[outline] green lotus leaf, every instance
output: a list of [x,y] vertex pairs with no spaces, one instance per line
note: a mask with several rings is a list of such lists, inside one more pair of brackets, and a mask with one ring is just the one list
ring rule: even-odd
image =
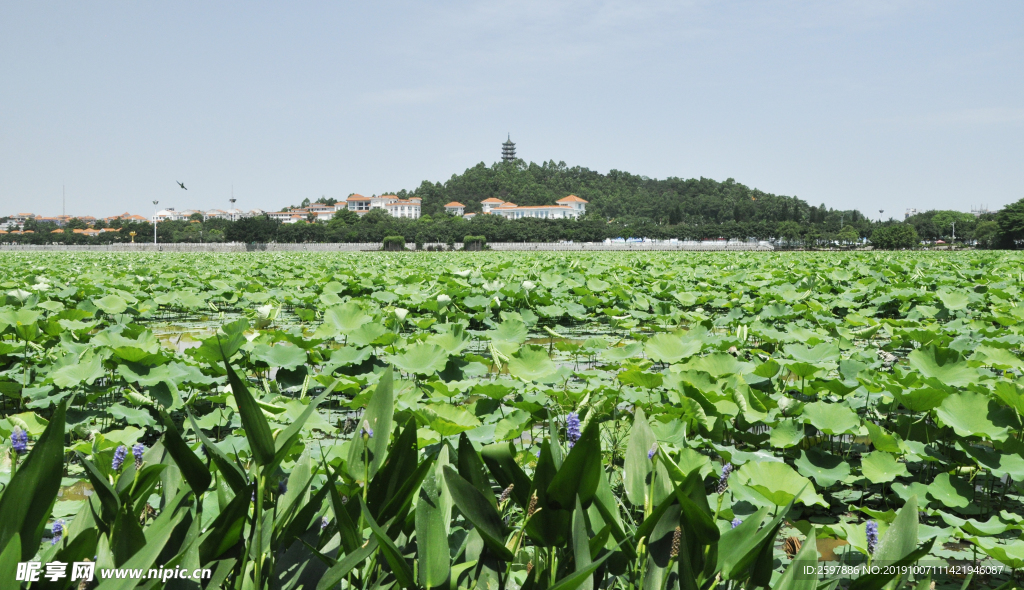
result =
[[966,308],[970,301],[968,296],[964,293],[960,291],[939,290],[936,294],[946,308],[951,311],[961,310]]
[[416,343],[406,349],[403,353],[391,357],[391,362],[397,367],[408,373],[427,375],[444,370],[448,360],[448,353],[438,345],[423,343]]
[[512,375],[527,381],[539,381],[554,374],[557,368],[549,357],[545,348],[537,346],[527,346],[520,349],[516,355],[509,359],[508,364],[509,370]]
[[976,545],[986,554],[1008,567],[1015,569],[1024,568],[1024,541],[1018,539],[1010,542],[1003,542],[994,538],[980,537],[966,537],[965,535],[964,539]]
[[870,440],[875,449],[890,453],[902,453],[902,448],[900,445],[901,439],[896,435],[889,433],[879,426],[871,422],[866,422],[865,425],[869,433]]
[[714,377],[718,377],[728,375],[743,375],[753,370],[754,366],[752,363],[742,362],[738,360],[730,354],[726,353],[714,353],[709,355],[693,359],[683,365],[686,369],[706,372]]
[[951,478],[950,473],[940,473],[935,477],[933,481],[928,487],[928,495],[950,508],[963,508],[969,505],[974,494],[970,484],[958,478]]
[[446,324],[442,326],[434,326],[435,329],[440,330],[438,334],[432,335],[427,341],[432,344],[440,346],[449,354],[457,354],[472,344],[472,340],[461,324]]
[[988,366],[1003,370],[1010,369],[1019,369],[1024,367],[1024,362],[1016,355],[1007,349],[990,347],[985,345],[979,345],[969,360],[980,362],[984,366]]
[[919,482],[912,482],[906,485],[898,482],[892,482],[891,489],[903,500],[908,502],[911,497],[926,498],[928,493],[929,487],[926,485]]
[[958,436],[977,436],[988,439],[1002,441],[1008,437],[1009,432],[1008,428],[1009,422],[1008,418],[988,396],[970,391],[960,393],[948,396],[935,411],[942,423],[954,429]]
[[641,371],[637,369],[632,369],[618,373],[617,378],[624,384],[631,385],[645,389],[653,389],[659,387],[663,384],[663,375],[646,371]]
[[803,418],[814,427],[827,434],[834,434],[855,433],[859,432],[861,424],[859,415],[844,404],[818,401],[805,405],[803,412]]
[[143,427],[152,427],[156,425],[156,421],[152,417],[147,411],[126,407],[120,404],[114,404],[108,408],[108,411],[114,419],[124,419],[127,423]]
[[128,302],[124,299],[116,295],[110,295],[96,299],[92,301],[95,306],[106,313],[111,314],[119,314],[124,312],[128,306]]
[[85,353],[76,363],[64,366],[51,373],[54,384],[61,388],[71,388],[83,383],[90,385],[104,374],[101,358],[91,353]]
[[485,332],[488,338],[495,341],[499,341],[510,342],[520,344],[526,341],[529,332],[525,324],[519,320],[507,320],[499,324],[496,329]]
[[812,348],[798,344],[790,344],[785,347],[785,352],[796,361],[811,364],[820,364],[838,362],[840,358],[839,349],[837,345],[822,343]]
[[323,323],[316,332],[315,337],[320,338],[331,338],[354,331],[372,319],[363,310],[355,301],[350,301],[330,308],[323,315]]
[[1014,383],[1006,381],[1000,381],[995,384],[994,394],[1008,406],[1012,408],[1019,414],[1024,414],[1024,391]]
[[822,496],[814,492],[814,487],[808,478],[801,475],[787,464],[775,461],[751,461],[744,464],[734,475],[740,483],[748,486],[766,498],[776,506],[785,506],[796,498],[796,502],[809,506],[815,503],[828,509],[829,505]]
[[970,368],[959,352],[952,349],[929,345],[912,351],[907,357],[909,365],[926,377],[935,378],[948,386],[965,386],[977,380],[978,376],[976,369]]
[[814,479],[817,484],[823,488],[828,488],[847,478],[851,473],[850,465],[841,457],[826,453],[813,447],[806,451],[802,450],[799,458],[793,462],[800,474]]
[[638,355],[642,349],[642,344],[635,342],[620,347],[616,346],[603,350],[600,355],[602,359],[612,362],[620,362],[634,357]]
[[781,420],[778,424],[771,429],[769,437],[769,441],[772,447],[777,448],[787,448],[797,445],[804,437],[804,424],[795,420]]
[[988,470],[995,476],[1000,478],[1008,476],[1015,481],[1024,480],[1024,444],[1009,437],[997,450],[984,446],[975,445],[963,440],[957,440],[957,446],[975,459],[980,466]]
[[700,352],[701,346],[700,341],[693,340],[685,341],[673,335],[661,333],[650,338],[644,344],[644,350],[653,360],[668,363],[674,363]]
[[307,356],[304,350],[294,345],[282,343],[279,343],[273,346],[262,344],[254,346],[251,355],[253,359],[266,363],[269,367],[279,367],[291,370],[307,362]]
[[596,293],[604,291],[610,288],[611,284],[603,280],[596,278],[591,278],[587,280],[586,285],[589,290]]
[[891,391],[896,399],[905,407],[909,410],[916,413],[929,411],[939,406],[942,402],[949,394],[939,389],[931,387],[908,389],[900,391],[897,389]]
[[892,454],[880,451],[874,451],[862,457],[861,469],[863,476],[873,483],[885,483],[894,481],[898,477],[910,476],[905,464],[898,462]]
[[443,437],[456,435],[464,431],[478,427],[482,424],[477,417],[463,407],[456,407],[446,404],[433,404],[424,406],[424,411],[428,414],[430,427]]
[[348,342],[360,346],[369,346],[388,330],[383,325],[372,322],[367,322],[355,330],[348,333]]

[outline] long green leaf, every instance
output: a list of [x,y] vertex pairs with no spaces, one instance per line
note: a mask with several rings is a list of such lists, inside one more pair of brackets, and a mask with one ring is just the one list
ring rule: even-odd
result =
[[512,561],[514,557],[510,550],[504,545],[506,529],[500,515],[495,508],[476,487],[467,481],[449,466],[444,466],[444,478],[456,506],[462,513],[474,526],[487,546],[496,557],[505,561]]
[[248,488],[248,483],[242,470],[228,458],[226,454],[217,447],[201,430],[190,410],[186,409],[188,417],[192,425],[194,431],[200,439],[208,455],[231,488],[233,492],[237,494]]
[[100,500],[102,506],[103,516],[103,520],[108,523],[113,522],[120,509],[121,504],[118,496],[103,474],[92,462],[88,460],[81,453],[77,453],[79,460],[85,469],[86,475],[93,487],[94,492]]
[[563,462],[561,467],[547,488],[548,503],[556,508],[571,509],[577,497],[584,506],[589,506],[596,492],[601,474],[601,463],[602,459],[599,435],[599,424],[596,420],[590,422]]
[[356,567],[363,563],[373,552],[377,550],[378,544],[376,538],[371,538],[365,545],[348,554],[327,570],[317,586],[317,590],[328,590],[334,588]]
[[258,404],[249,391],[246,385],[233,370],[226,358],[224,364],[232,391],[239,409],[242,425],[249,443],[250,449],[257,464],[262,466],[271,463],[275,457],[275,443],[269,426]]
[[179,468],[186,481],[198,497],[208,489],[212,481],[212,475],[207,467],[184,441],[170,417],[161,409],[160,417],[165,429],[163,439],[164,446]]
[[404,588],[414,587],[415,581],[413,572],[401,552],[383,529],[377,524],[366,505],[360,497],[362,513],[379,545],[385,559],[390,566],[400,586]]
[[791,563],[786,569],[773,590],[816,590],[818,581],[816,575],[804,573],[804,568],[809,565],[816,566],[818,558],[816,547],[816,529],[812,526],[803,544]]
[[0,499],[0,547],[5,547],[16,534],[20,536],[22,561],[26,561],[34,555],[42,537],[44,527],[60,489],[63,463],[66,401],[58,405],[49,423],[30,452],[7,485]]
[[[170,539],[170,533],[186,514],[179,511],[173,518],[159,519],[152,524],[147,531],[147,544],[130,558],[122,567],[128,569],[139,569],[148,571],[154,564],[166,544]],[[138,580],[129,578],[109,579],[102,581],[96,590],[130,590],[138,584]]]

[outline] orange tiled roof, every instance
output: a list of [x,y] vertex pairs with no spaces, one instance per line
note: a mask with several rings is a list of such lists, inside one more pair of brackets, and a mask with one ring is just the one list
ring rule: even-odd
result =
[[571,202],[576,202],[587,203],[589,202],[574,195],[570,195],[566,197],[558,200],[557,199],[556,203]]
[[443,206],[447,208],[452,207],[464,207],[466,206],[458,202],[453,201]]
[[480,202],[483,203],[488,204],[492,203],[496,203],[500,204],[505,202],[501,200],[496,198],[491,198],[486,199]]
[[355,201],[367,201],[372,200],[368,197],[356,194],[351,196],[347,199],[348,202]]

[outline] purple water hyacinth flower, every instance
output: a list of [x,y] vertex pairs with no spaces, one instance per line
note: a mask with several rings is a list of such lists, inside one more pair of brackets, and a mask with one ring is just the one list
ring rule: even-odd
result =
[[566,422],[566,431],[568,443],[568,447],[571,449],[581,436],[580,423],[578,412],[570,412],[567,417]]
[[649,460],[653,460],[654,457],[658,450],[658,446],[655,442],[651,447],[647,454]]
[[132,451],[135,461],[135,466],[137,470],[141,468],[143,461],[143,455],[145,451],[146,447],[141,443],[137,443],[132,447]]
[[866,523],[865,528],[868,553],[872,554],[874,553],[878,543],[878,525],[876,521],[872,520]]
[[327,527],[329,523],[328,517],[324,516],[321,523],[320,530],[322,531],[327,528]]
[[111,468],[115,471],[119,471],[121,468],[127,455],[127,447],[124,445],[119,445],[115,451],[112,461]]
[[717,493],[722,494],[726,491],[729,477],[734,469],[733,465],[730,463],[726,463],[723,467],[721,476],[720,477],[717,488]]
[[287,491],[287,480],[282,478],[279,482],[278,487],[278,494],[281,495],[285,494]]
[[51,541],[51,545],[55,545],[60,542],[63,535],[64,529],[64,519],[58,519],[53,523],[52,528],[52,533],[53,537]]
[[374,435],[374,431],[369,425],[368,421],[364,420],[361,429],[361,435],[364,440],[372,439]]
[[735,529],[737,527],[741,524],[742,524],[742,520],[741,520],[737,518],[731,521],[731,528]]
[[10,436],[12,449],[19,455],[26,453],[28,449],[27,447],[28,443],[28,436],[27,432],[17,426],[15,426]]

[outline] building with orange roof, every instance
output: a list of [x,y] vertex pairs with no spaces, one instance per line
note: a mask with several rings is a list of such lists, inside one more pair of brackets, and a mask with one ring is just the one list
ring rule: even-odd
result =
[[403,218],[418,219],[421,214],[421,198],[415,197],[406,200],[402,200],[395,197],[395,200],[386,203],[383,207],[392,217]]
[[578,211],[580,216],[584,215],[588,201],[585,200],[575,195],[570,195],[556,201],[556,204],[571,207]]
[[490,213],[491,209],[495,207],[499,206],[505,203],[503,200],[492,197],[481,201],[482,209],[482,213]]
[[348,210],[355,212],[361,216],[370,210],[371,198],[357,194],[353,194],[348,197],[346,204]]
[[452,201],[444,206],[446,212],[454,215],[461,216],[465,213],[465,205],[458,202]]
[[574,195],[570,195],[557,201],[555,205],[541,206],[519,206],[513,203],[494,198],[490,198],[481,202],[483,213],[499,215],[508,219],[534,218],[549,219],[576,219],[585,214],[586,201]]

